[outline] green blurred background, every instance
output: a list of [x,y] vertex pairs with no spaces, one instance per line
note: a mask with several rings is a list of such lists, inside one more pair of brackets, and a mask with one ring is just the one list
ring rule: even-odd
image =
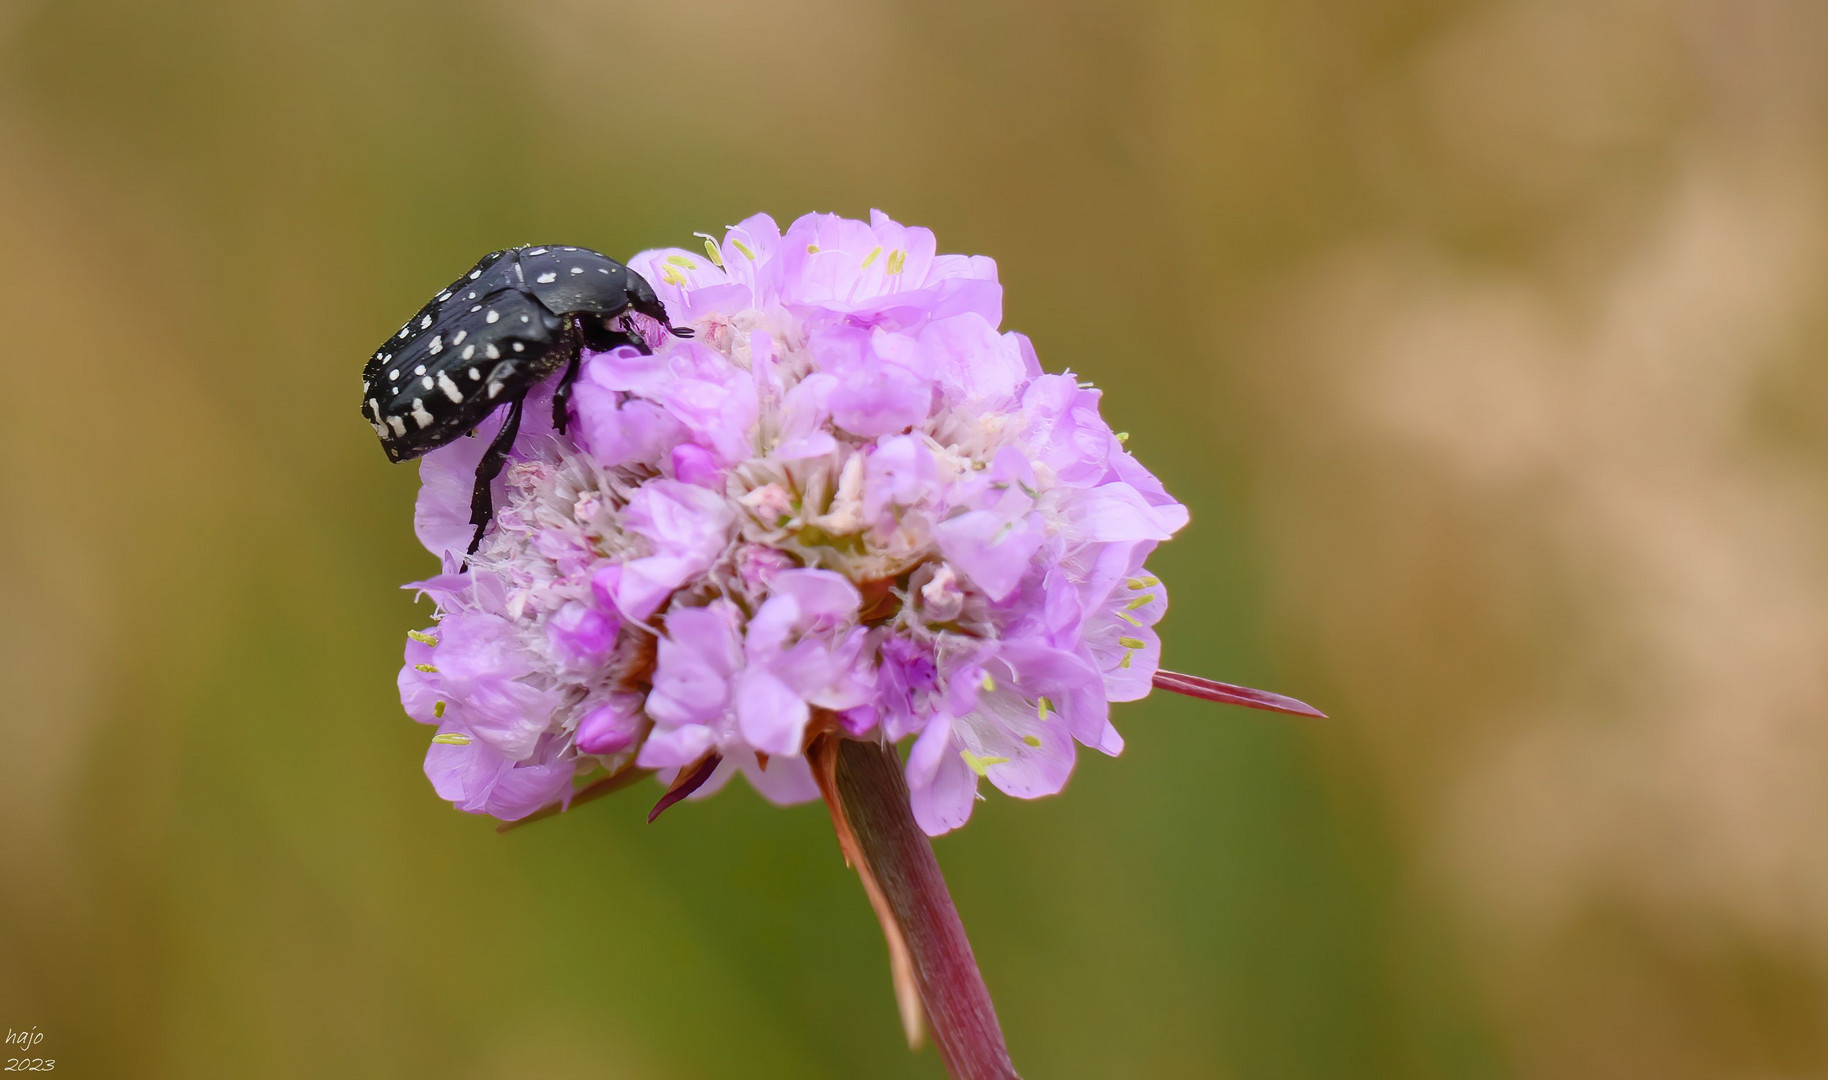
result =
[[625,255],[766,212],[886,210],[1002,267],[1009,325],[1032,334],[1044,362],[1107,386],[1109,416],[1194,513],[1156,565],[1174,589],[1169,665],[1304,696],[1335,715],[1312,723],[1158,698],[1118,709],[1124,757],[1085,756],[1065,796],[1028,804],[996,796],[938,847],[1024,1073],[1045,1077],[1828,1077],[1828,7],[1817,0],[1327,0],[933,2],[0,0],[0,750],[0,1026],[44,1033],[37,1051],[70,1077],[939,1077],[938,1057],[901,1047],[879,930],[818,806],[776,811],[740,786],[646,826],[638,793],[506,836],[438,801],[419,771],[427,732],[400,714],[393,685],[405,629],[425,621],[397,586],[432,568],[409,531],[414,471],[389,467],[356,413],[358,370],[377,339],[484,249],[554,238]]

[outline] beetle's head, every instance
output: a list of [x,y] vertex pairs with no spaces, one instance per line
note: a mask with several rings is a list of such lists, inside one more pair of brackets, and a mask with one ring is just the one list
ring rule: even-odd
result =
[[672,326],[665,308],[650,285],[641,275],[631,272],[626,294],[631,309],[658,321],[674,336],[688,338],[694,336],[691,328],[677,328]]

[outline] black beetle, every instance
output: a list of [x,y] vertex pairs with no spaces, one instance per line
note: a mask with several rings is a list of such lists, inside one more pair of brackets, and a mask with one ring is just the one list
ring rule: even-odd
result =
[[465,435],[499,406],[508,406],[502,426],[479,462],[472,499],[472,522],[477,529],[466,554],[475,553],[492,515],[491,487],[518,432],[523,398],[537,382],[564,368],[553,402],[553,426],[563,434],[568,420],[567,405],[583,346],[599,351],[626,344],[650,351],[626,321],[630,311],[652,318],[678,337],[691,337],[691,330],[671,327],[665,309],[646,280],[626,266],[595,251],[574,246],[532,245],[492,252],[436,296],[375,351],[363,373],[363,416],[376,431],[391,462],[413,459]]

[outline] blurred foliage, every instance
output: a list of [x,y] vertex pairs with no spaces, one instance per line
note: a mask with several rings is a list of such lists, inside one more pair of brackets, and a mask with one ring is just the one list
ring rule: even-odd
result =
[[413,604],[397,587],[429,569],[410,532],[413,471],[387,466],[354,408],[361,361],[402,315],[490,246],[558,239],[625,255],[751,214],[882,208],[1002,267],[1008,315],[1050,366],[1107,386],[1109,417],[1194,512],[1194,526],[1157,558],[1174,591],[1169,665],[1302,695],[1336,715],[1315,725],[1158,699],[1117,710],[1130,747],[1118,762],[1086,756],[1065,797],[1028,804],[996,796],[939,848],[1020,1065],[1030,1077],[1828,1076],[1828,486],[1827,410],[1828,10],[1814,0],[1440,0],[1161,2],[728,3],[0,0],[0,317],[7,351],[0,400],[0,740],[12,768],[0,801],[0,1024],[37,1027],[63,1075],[107,1077],[936,1077],[937,1057],[901,1049],[879,932],[817,806],[779,812],[738,788],[645,826],[637,794],[505,836],[440,804],[418,771],[426,732],[399,714],[392,681]]

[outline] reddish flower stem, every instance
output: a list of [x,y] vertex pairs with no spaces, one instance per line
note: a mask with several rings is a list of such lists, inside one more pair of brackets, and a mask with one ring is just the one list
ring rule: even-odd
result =
[[[946,1067],[956,1080],[1017,1080],[992,1003],[930,843],[913,819],[908,788],[893,750],[881,744],[826,735],[809,750],[847,858],[857,867],[889,941],[892,965],[911,1043],[917,1039],[922,1008]],[[907,999],[917,992],[918,1006]]]

